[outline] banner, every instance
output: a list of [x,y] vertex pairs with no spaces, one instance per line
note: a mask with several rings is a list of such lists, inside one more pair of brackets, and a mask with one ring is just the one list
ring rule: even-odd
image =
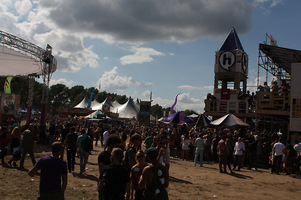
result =
[[10,84],[13,77],[7,77],[5,81],[4,88],[4,93],[7,94],[11,94],[11,89]]

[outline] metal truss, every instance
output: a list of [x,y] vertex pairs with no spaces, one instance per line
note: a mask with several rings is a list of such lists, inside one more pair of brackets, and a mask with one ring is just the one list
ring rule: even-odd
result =
[[42,75],[55,72],[57,68],[57,62],[53,55],[51,55],[51,49],[52,49],[50,45],[47,45],[46,50],[36,45],[18,37],[2,31],[0,31],[0,43],[24,54],[30,56],[39,62],[43,62],[43,67],[42,71],[38,74],[35,75]]

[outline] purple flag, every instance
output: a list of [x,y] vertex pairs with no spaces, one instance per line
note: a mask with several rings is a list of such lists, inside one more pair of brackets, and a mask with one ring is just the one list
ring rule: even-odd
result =
[[170,113],[172,114],[176,112],[175,111],[174,108],[177,103],[177,98],[179,94],[182,94],[180,93],[176,95],[174,104],[172,106],[170,109]]

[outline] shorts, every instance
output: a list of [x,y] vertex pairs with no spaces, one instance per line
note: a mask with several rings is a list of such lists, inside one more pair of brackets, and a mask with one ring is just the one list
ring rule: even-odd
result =
[[219,164],[226,164],[227,162],[227,156],[225,155],[219,155]]
[[64,200],[64,192],[60,191],[51,191],[49,192],[43,193],[39,193],[39,196],[37,200],[51,200],[55,199],[56,200]]
[[163,163],[168,164],[170,163],[170,152],[165,152],[163,155]]

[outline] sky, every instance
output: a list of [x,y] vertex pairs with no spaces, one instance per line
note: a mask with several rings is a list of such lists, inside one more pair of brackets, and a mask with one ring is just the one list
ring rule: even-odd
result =
[[[266,74],[261,68],[258,75],[258,51],[259,43],[263,43],[266,39],[266,34],[272,35],[277,41],[278,46],[288,48],[301,50],[301,25],[299,27],[301,0],[151,0],[25,0],[1,0],[0,9],[0,30],[22,38],[45,49],[48,43],[53,47],[52,52],[58,62],[58,69],[52,76],[50,84],[62,83],[70,88],[77,85],[82,85],[86,88],[94,87],[102,91],[130,96],[134,99],[149,100],[152,92],[152,105],[158,104],[165,108],[173,105],[176,95],[179,94],[175,110],[183,110],[190,109],[202,114],[204,110],[204,100],[208,92],[213,93],[215,52],[219,50],[232,28],[234,27],[245,51],[249,57],[248,90],[253,91],[257,85],[258,77],[261,85],[266,79]],[[271,80],[271,74],[267,78]]]

